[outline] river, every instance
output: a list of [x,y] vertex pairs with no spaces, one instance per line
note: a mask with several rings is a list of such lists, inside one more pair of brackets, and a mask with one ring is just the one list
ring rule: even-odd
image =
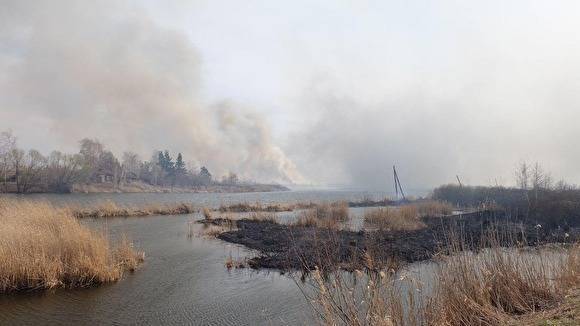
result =
[[[199,217],[193,215],[157,216],[130,218],[117,218],[82,221],[94,229],[106,229],[112,240],[124,233],[134,242],[135,246],[146,253],[145,263],[134,273],[128,274],[119,282],[88,289],[58,290],[39,293],[11,295],[0,297],[0,325],[52,325],[65,324],[88,325],[104,324],[125,325],[171,325],[175,324],[210,325],[284,325],[311,324],[315,316],[292,278],[274,271],[228,270],[223,266],[228,257],[240,258],[253,254],[245,248],[202,236],[188,237],[188,223]],[[127,205],[134,205],[154,203],[187,202],[200,206],[214,207],[241,202],[284,203],[311,201],[355,200],[369,197],[380,198],[387,194],[356,191],[297,191],[264,193],[218,194],[78,194],[61,195],[44,194],[15,197],[31,200],[45,200],[58,204],[93,204],[108,200]],[[196,232],[201,233],[201,225],[192,224]]]

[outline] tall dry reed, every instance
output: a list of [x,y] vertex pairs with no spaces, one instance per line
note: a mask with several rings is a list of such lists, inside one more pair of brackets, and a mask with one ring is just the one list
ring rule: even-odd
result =
[[348,221],[349,217],[349,207],[347,202],[341,201],[337,202],[315,204],[313,207],[302,212],[294,224],[296,226],[311,227],[332,228],[334,229],[339,227],[341,223]]
[[186,203],[158,204],[150,204],[139,207],[130,207],[122,206],[110,200],[98,204],[88,208],[71,207],[72,214],[76,217],[81,218],[97,218],[120,217],[133,217],[140,216],[163,215],[172,215],[191,214],[196,211],[193,205]]
[[104,235],[93,232],[79,223],[70,210],[53,206],[45,202],[16,201],[2,200],[0,206],[0,293],[28,290],[47,289],[58,287],[84,287],[96,284],[115,281],[121,278],[125,271],[135,269],[143,258],[142,254],[135,251],[131,243],[124,238],[117,246],[112,246]]
[[552,308],[564,299],[569,290],[580,288],[580,246],[561,248],[550,256],[543,252],[499,247],[497,239],[487,239],[489,247],[478,253],[460,250],[469,247],[466,243],[450,243],[447,256],[441,257],[432,275],[432,282],[426,290],[422,284],[411,279],[405,286],[400,286],[407,277],[388,269],[376,270],[369,256],[366,270],[351,273],[336,271],[324,274],[315,269],[310,280],[300,285],[323,325],[437,325],[446,326],[479,325],[497,326],[518,323],[520,316]]
[[364,217],[364,222],[369,226],[377,228],[380,230],[397,231],[417,230],[425,227],[425,224],[417,217],[416,210],[409,206],[403,206],[405,207],[397,208],[390,207],[370,209],[365,212]]

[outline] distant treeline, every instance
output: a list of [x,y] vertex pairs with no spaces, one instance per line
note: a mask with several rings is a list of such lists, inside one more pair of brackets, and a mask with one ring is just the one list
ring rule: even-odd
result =
[[432,197],[438,200],[443,200],[458,206],[465,207],[495,208],[507,211],[511,216],[533,222],[542,225],[547,224],[552,227],[561,227],[580,226],[580,189],[563,181],[553,183],[549,174],[544,171],[538,164],[532,166],[524,163],[516,171],[517,187],[489,186],[444,185],[434,189]]
[[175,160],[167,150],[155,152],[149,161],[142,160],[137,154],[130,152],[124,152],[120,160],[102,144],[98,140],[84,139],[80,141],[80,148],[78,153],[70,154],[54,151],[46,157],[36,150],[25,151],[17,147],[15,137],[9,132],[1,132],[0,137],[0,192],[15,192],[19,193],[40,192],[70,192],[74,184],[93,184],[106,183],[114,185],[124,185],[136,182],[142,182],[153,186],[194,188],[218,184],[233,185],[239,182],[237,175],[232,173],[217,182],[206,167],[197,168],[192,166],[187,166],[181,153],[177,153]]

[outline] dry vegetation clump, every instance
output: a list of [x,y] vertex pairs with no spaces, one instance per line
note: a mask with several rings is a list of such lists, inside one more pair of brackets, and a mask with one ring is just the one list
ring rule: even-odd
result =
[[394,208],[390,207],[367,210],[364,215],[364,220],[367,225],[377,228],[380,230],[397,231],[405,231],[423,229],[426,225],[418,218],[416,209],[412,206],[403,206],[399,208]]
[[453,213],[454,207],[450,203],[442,201],[428,200],[430,201],[424,201],[414,204],[420,217],[435,217],[449,215]]
[[230,254],[226,260],[225,265],[225,266],[228,270],[235,269],[242,269],[247,267],[248,263],[247,258],[235,259],[233,258],[231,254]]
[[[580,245],[565,249],[561,248],[555,255],[548,255],[544,252],[532,252],[513,248],[509,249],[496,246],[483,250],[479,253],[456,251],[442,259],[436,266],[428,289],[401,270],[397,272],[387,268],[375,269],[369,256],[366,268],[350,273],[342,271],[322,272],[316,267],[307,282],[299,284],[323,324],[328,325],[439,325],[443,326],[478,325],[498,325],[517,324],[540,311],[553,309],[566,298],[567,294],[578,290],[580,286]],[[453,249],[467,247],[463,242],[450,245]]]
[[124,272],[134,270],[143,259],[143,254],[136,251],[125,237],[118,245],[112,246],[104,235],[93,232],[79,222],[68,209],[55,207],[45,202],[26,202],[2,200],[0,206],[0,267],[0,293],[28,290],[36,290],[60,287],[84,287],[102,283],[115,281],[121,278]]
[[310,214],[306,212],[301,214],[298,218],[293,224],[294,226],[303,227],[316,227],[318,224],[318,220],[314,214]]
[[188,237],[191,238],[196,234],[195,231],[196,230],[195,225],[201,223],[202,227],[201,231],[196,232],[198,236],[204,236],[212,238],[216,238],[222,233],[235,230],[237,227],[237,222],[229,216],[224,216],[214,219],[210,214],[209,218],[206,217],[205,219],[197,221],[192,221],[188,222]]
[[237,204],[233,204],[228,206],[222,205],[218,210],[223,213],[228,212],[242,212],[240,213],[247,212],[286,212],[294,210],[294,205],[289,205],[275,204],[263,205],[258,203],[254,204],[244,203],[239,203]]
[[349,217],[349,207],[347,202],[342,201],[340,202],[316,204],[313,208],[303,211],[293,225],[296,226],[309,227],[334,228],[338,228],[341,223],[348,221]]
[[433,323],[439,325],[501,325],[509,320],[511,316],[529,313],[550,308],[564,296],[564,290],[561,283],[552,280],[557,277],[559,272],[556,268],[554,262],[542,260],[539,256],[529,255],[497,248],[493,248],[478,255],[466,253],[456,255],[446,260],[437,273],[437,287],[434,296],[432,318]]
[[205,206],[202,210],[202,214],[205,220],[211,220],[212,218],[212,214],[210,210],[206,207]]
[[196,211],[193,205],[186,203],[164,204],[152,204],[142,207],[124,207],[119,205],[112,201],[106,201],[88,209],[76,208],[71,208],[74,216],[78,218],[97,218],[120,217],[133,217],[140,216],[163,215],[175,215],[190,214]]
[[[423,288],[420,283],[407,275],[397,275],[394,268],[377,269],[370,257],[366,256],[368,266],[362,270],[356,270],[351,273],[335,271],[330,274],[323,272],[317,268],[311,272],[311,278],[304,283],[298,283],[309,302],[313,307],[323,325],[378,325],[382,326],[403,325],[421,325],[425,319],[421,313],[428,310],[424,307],[424,303],[416,294],[416,289]],[[398,262],[392,262],[396,267]],[[408,310],[409,306],[414,308]]]
[[256,212],[254,212],[250,214],[249,218],[250,220],[266,222],[275,223],[277,223],[277,220],[275,215],[270,213]]

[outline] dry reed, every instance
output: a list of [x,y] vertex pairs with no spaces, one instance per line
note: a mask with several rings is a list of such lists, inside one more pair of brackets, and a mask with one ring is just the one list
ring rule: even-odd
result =
[[252,204],[248,203],[237,203],[239,204],[234,204],[227,206],[224,205],[220,206],[218,210],[223,213],[228,212],[239,212],[241,213],[246,212],[285,212],[294,210],[294,205],[271,204],[267,205],[263,205],[259,203]]
[[121,206],[112,201],[106,201],[104,202],[89,208],[79,208],[71,207],[73,215],[78,218],[97,218],[120,217],[132,217],[158,215],[172,215],[191,214],[196,211],[193,205],[186,203],[162,204],[151,204],[141,207],[127,207]]
[[298,218],[293,224],[294,226],[330,228],[338,228],[341,223],[348,221],[349,217],[349,207],[347,202],[341,201],[342,202],[325,203],[317,204],[312,208],[306,210],[301,213]]
[[413,204],[417,210],[417,214],[421,217],[432,217],[443,216],[452,214],[454,209],[453,205],[452,205],[447,202],[430,200],[428,201],[423,201]]
[[400,208],[385,207],[387,208],[379,208],[367,210],[364,215],[364,220],[367,225],[383,230],[394,231],[402,231],[417,230],[425,227],[425,225],[417,216],[416,208],[415,210],[413,206],[404,206]]
[[[580,285],[580,245],[558,251],[556,255],[548,258],[544,253],[502,248],[497,245],[478,253],[455,251],[467,247],[466,243],[451,243],[449,251],[451,255],[443,257],[440,263],[436,265],[431,287],[427,292],[420,283],[405,275],[384,269],[377,270],[368,256],[367,269],[350,274],[339,270],[326,275],[315,268],[307,287],[302,283],[298,283],[324,325],[439,325],[443,326],[476,325],[496,326],[517,323],[521,316],[551,308],[563,300],[570,289],[578,289]],[[488,244],[499,243],[494,239],[488,239]]]
[[130,242],[124,237],[117,246],[112,246],[104,235],[93,232],[79,222],[68,209],[55,207],[45,202],[12,201],[2,200],[0,204],[0,255],[0,293],[28,290],[48,289],[58,287],[84,287],[96,284],[115,281],[121,278],[124,271],[134,270],[143,258],[143,254],[135,251]]

